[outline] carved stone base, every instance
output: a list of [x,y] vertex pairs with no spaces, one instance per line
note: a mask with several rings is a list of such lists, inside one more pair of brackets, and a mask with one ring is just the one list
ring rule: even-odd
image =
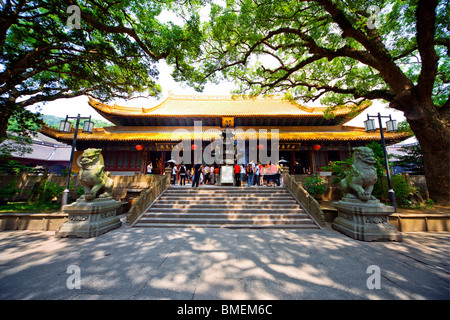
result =
[[332,223],[333,228],[355,239],[365,241],[402,241],[402,235],[389,221],[389,215],[394,212],[393,206],[387,206],[381,203],[377,200],[371,200],[364,202],[358,199],[344,198],[332,204],[338,211],[338,216]]
[[79,199],[75,202],[69,205],[63,206],[63,211],[68,214],[68,220],[56,231],[55,236],[58,237],[75,237],[86,238],[95,237],[117,228],[121,227],[122,223],[117,215],[117,210],[121,207],[122,203],[111,198],[98,198],[91,201],[87,201],[83,199]]

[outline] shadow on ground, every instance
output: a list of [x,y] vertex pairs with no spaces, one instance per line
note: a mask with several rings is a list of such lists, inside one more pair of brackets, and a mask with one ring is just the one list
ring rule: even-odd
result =
[[[449,299],[449,233],[403,233],[404,242],[365,242],[354,240],[332,230],[281,230],[215,229],[168,229],[130,228],[125,226],[98,237],[87,239],[56,239],[53,232],[11,231],[0,232],[0,299],[231,299],[439,299]],[[72,275],[66,272],[70,265],[77,265],[80,269],[81,289],[71,289],[67,287],[68,278]],[[380,289],[369,289],[366,282],[372,274],[366,271],[371,264],[380,268]]]

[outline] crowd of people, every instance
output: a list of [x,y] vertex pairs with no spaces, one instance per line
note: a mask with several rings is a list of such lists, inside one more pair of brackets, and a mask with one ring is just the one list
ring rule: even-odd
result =
[[268,164],[264,165],[259,162],[256,164],[252,161],[245,166],[242,164],[237,164],[234,166],[235,180],[235,186],[243,186],[247,183],[247,186],[262,186],[266,185],[271,187],[274,186],[278,186],[282,185],[282,164],[274,164],[270,162]]
[[[265,186],[273,187],[283,185],[282,178],[282,164],[277,164],[269,163],[265,165],[251,161],[248,165],[240,164],[234,165],[234,186]],[[200,185],[212,185],[219,184],[220,176],[220,166],[215,164],[213,165],[205,165],[197,164],[194,166],[187,167],[183,162],[179,165],[174,165],[172,168],[171,184],[179,183],[181,185],[192,184],[193,187],[197,187]]]

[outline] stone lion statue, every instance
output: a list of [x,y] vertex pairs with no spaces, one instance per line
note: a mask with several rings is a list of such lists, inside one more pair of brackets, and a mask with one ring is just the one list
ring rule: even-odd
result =
[[365,147],[355,147],[352,159],[352,165],[345,178],[340,181],[340,186],[345,197],[355,197],[363,201],[376,200],[376,198],[371,195],[374,185],[377,180],[377,176],[375,166],[376,161],[372,149]]
[[113,180],[109,177],[110,173],[104,171],[104,160],[100,149],[95,149],[91,148],[85,150],[82,155],[81,165],[81,169],[79,173],[79,179],[84,189],[84,194],[79,198],[87,200],[92,200],[96,198],[104,198],[112,196]]

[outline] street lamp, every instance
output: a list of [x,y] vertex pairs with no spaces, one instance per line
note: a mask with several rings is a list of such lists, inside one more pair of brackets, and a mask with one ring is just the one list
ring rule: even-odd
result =
[[365,128],[366,132],[373,132],[376,130],[375,125],[375,121],[370,117],[378,118],[379,125],[380,129],[381,139],[383,148],[385,164],[386,168],[389,191],[388,190],[389,199],[395,211],[393,212],[397,212],[397,208],[396,204],[395,193],[393,189],[391,180],[388,160],[385,141],[384,136],[382,122],[381,118],[389,118],[389,121],[386,122],[386,132],[394,132],[398,130],[397,125],[397,120],[392,120],[391,115],[387,116],[383,116],[379,113],[375,116],[367,115],[367,119],[364,123]]
[[82,132],[91,133],[93,132],[94,124],[91,120],[91,116],[87,117],[81,117],[79,113],[76,117],[72,117],[66,116],[66,119],[60,122],[59,130],[68,133],[70,133],[72,125],[68,120],[71,119],[76,119],[76,121],[73,141],[71,151],[69,166],[68,171],[68,175],[66,183],[66,187],[62,195],[62,207],[68,203],[70,178],[71,174],[74,151],[76,147],[76,143],[78,131],[80,120],[85,119],[86,121],[84,122]]

